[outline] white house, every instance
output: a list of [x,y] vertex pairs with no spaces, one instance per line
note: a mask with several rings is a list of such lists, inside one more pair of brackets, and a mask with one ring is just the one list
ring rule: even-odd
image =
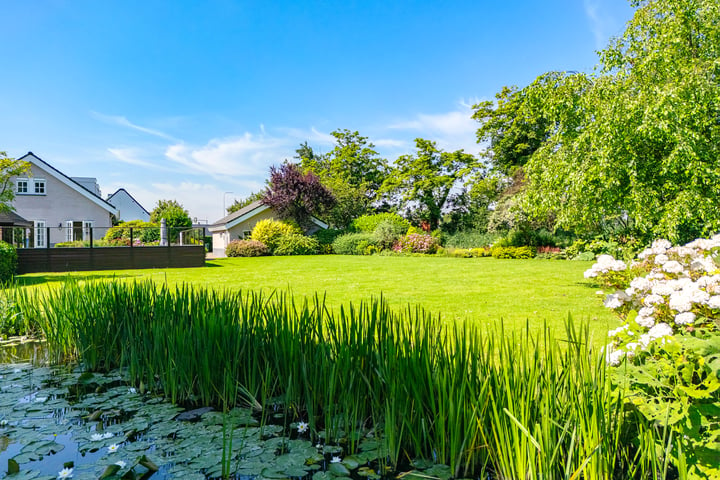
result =
[[114,206],[118,211],[117,219],[120,221],[125,221],[140,220],[144,222],[150,222],[150,213],[133,197],[122,187],[115,192],[107,197],[107,202]]
[[[213,245],[213,250],[212,252],[215,257],[225,257],[225,248],[233,240],[249,238],[252,230],[257,222],[264,219],[278,218],[278,215],[268,206],[256,201],[238,210],[208,226],[208,230],[212,233]],[[311,217],[314,226],[306,233],[311,234],[322,228],[328,228],[328,225],[315,217]]]
[[30,173],[24,176],[11,178],[15,184],[16,192],[13,206],[18,215],[32,223],[34,227],[29,246],[44,247],[61,242],[81,240],[88,240],[91,227],[95,238],[101,238],[112,224],[112,215],[118,216],[118,210],[100,197],[100,190],[94,178],[82,177],[75,179],[67,176],[32,153],[28,153],[19,159],[30,163]]

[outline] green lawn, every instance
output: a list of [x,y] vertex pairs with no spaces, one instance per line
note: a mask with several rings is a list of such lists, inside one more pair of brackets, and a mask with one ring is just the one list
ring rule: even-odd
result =
[[301,256],[293,257],[231,258],[208,261],[205,268],[150,270],[123,270],[111,272],[81,272],[69,274],[30,274],[19,277],[20,282],[37,286],[51,284],[67,277],[149,279],[159,282],[184,283],[218,289],[289,290],[298,297],[325,293],[329,305],[333,307],[381,295],[395,308],[417,304],[434,313],[439,313],[447,320],[470,320],[484,325],[502,318],[509,327],[520,328],[528,320],[533,327],[541,326],[544,321],[560,331],[569,312],[577,320],[590,320],[595,342],[604,342],[605,331],[618,325],[617,320],[610,311],[602,306],[601,296],[596,294],[598,288],[583,278],[583,272],[592,262],[537,260],[501,260],[490,258],[471,259],[439,257],[329,256]]

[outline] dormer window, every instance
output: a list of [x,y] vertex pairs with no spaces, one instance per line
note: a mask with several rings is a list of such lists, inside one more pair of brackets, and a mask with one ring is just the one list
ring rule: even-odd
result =
[[46,188],[46,180],[38,178],[18,178],[16,181],[16,191],[18,195],[44,195],[47,193]]

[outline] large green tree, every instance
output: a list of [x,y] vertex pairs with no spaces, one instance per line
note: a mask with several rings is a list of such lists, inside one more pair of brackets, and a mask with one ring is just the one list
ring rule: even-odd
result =
[[151,213],[150,219],[151,223],[160,223],[161,219],[165,218],[170,241],[173,242],[177,240],[180,232],[184,230],[192,227],[192,221],[187,210],[176,200],[159,200]]
[[0,212],[8,212],[13,210],[12,205],[16,193],[15,189],[15,185],[12,181],[13,177],[27,174],[30,170],[30,164],[25,161],[9,158],[5,152],[0,151]]
[[296,151],[296,156],[303,170],[312,172],[320,178],[323,185],[330,189],[335,199],[333,206],[323,213],[323,217],[332,225],[339,228],[345,228],[356,218],[369,212],[372,208],[373,203],[377,201],[379,190],[388,173],[387,161],[374,150],[374,145],[356,131],[344,129],[330,133],[335,139],[335,147],[327,154],[318,154],[305,141]]
[[415,140],[416,154],[400,156],[395,163],[394,167],[382,186],[382,191],[395,196],[400,208],[410,209],[418,219],[428,222],[431,229],[437,228],[453,193],[453,188],[459,188],[477,166],[477,158],[460,150],[453,152],[444,152],[438,148],[435,142],[419,138]]
[[527,93],[526,89],[520,90],[516,86],[509,87],[505,85],[500,92],[495,95],[495,101],[483,101],[473,106],[474,111],[472,118],[481,123],[477,131],[477,142],[485,146],[480,155],[488,160],[497,171],[510,177],[518,167],[522,167],[547,138],[549,127],[549,121],[538,112],[526,105]]
[[601,69],[597,75],[556,74],[550,83],[545,75],[527,89],[528,104],[552,123],[547,140],[530,157],[524,167],[527,184],[522,205],[537,216],[554,217],[556,225],[582,232],[596,232],[614,228],[645,238],[661,236],[676,241],[686,241],[700,235],[707,235],[720,230],[720,51],[720,7],[715,0],[644,0],[631,2],[637,9],[623,36],[614,40],[601,54]]

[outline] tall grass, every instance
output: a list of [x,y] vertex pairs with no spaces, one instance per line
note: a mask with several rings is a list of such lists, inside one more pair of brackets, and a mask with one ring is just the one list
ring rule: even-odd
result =
[[663,434],[645,423],[626,406],[625,392],[610,383],[603,356],[591,350],[587,325],[578,327],[568,318],[562,344],[547,327],[541,334],[503,332],[501,322],[491,333],[482,333],[467,324],[447,325],[418,307],[392,312],[381,299],[343,307],[333,314],[320,296],[297,303],[291,296],[162,286],[151,283],[66,283],[63,288],[30,294],[18,290],[13,299],[26,317],[39,325],[56,359],[76,357],[90,370],[126,368],[131,381],[142,390],[158,391],[176,403],[228,406],[246,402],[263,409],[280,397],[285,407],[286,422],[308,420],[312,431],[330,442],[342,439],[348,454],[357,450],[359,440],[371,432],[383,443],[381,460],[395,469],[419,457],[449,465],[457,478],[486,471],[501,479],[564,479],[665,478],[667,456],[655,451],[653,438]]

